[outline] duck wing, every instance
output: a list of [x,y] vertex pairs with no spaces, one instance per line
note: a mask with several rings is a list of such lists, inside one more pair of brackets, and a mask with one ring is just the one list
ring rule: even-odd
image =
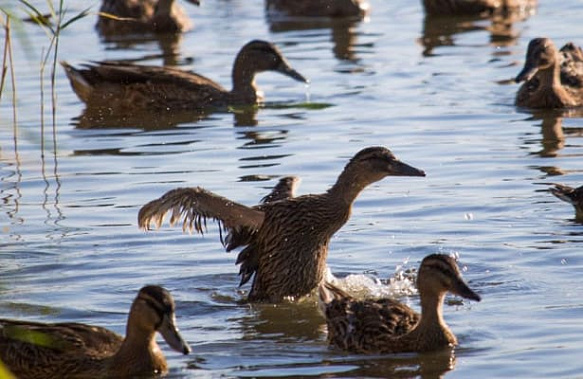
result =
[[[238,247],[247,245],[247,247],[240,252],[237,258],[236,264],[241,264],[239,274],[241,276],[240,285],[241,286],[248,282],[256,271],[259,263],[259,255],[256,248],[252,243],[253,231],[248,228],[242,228],[227,235],[226,242],[226,250],[230,251]],[[261,205],[263,205],[286,199],[295,197],[295,191],[300,181],[299,177],[289,176],[280,179],[269,194],[262,198],[258,207],[253,207],[256,209],[261,209]]]
[[[261,199],[260,205],[271,203],[277,201],[295,197],[295,191],[300,180],[299,177],[291,176],[281,178],[273,188],[270,193]],[[226,250],[230,251],[238,247],[248,245],[250,242],[252,235],[252,230],[246,229],[241,229],[234,233],[230,233],[226,239]],[[239,260],[246,260],[241,256]],[[260,209],[260,207],[252,207],[255,209]]]
[[0,350],[3,361],[10,350],[14,356],[22,351],[52,351],[52,354],[71,354],[99,356],[106,356],[114,354],[120,347],[123,341],[121,336],[104,328],[78,323],[58,323],[50,324],[0,319]]
[[329,283],[325,283],[319,288],[320,299],[326,318],[328,329],[328,337],[329,343],[345,350],[356,352],[369,352],[380,351],[382,346],[386,345],[387,340],[401,336],[411,331],[419,321],[420,315],[407,306],[392,299],[368,300],[356,300],[337,287]]
[[119,106],[123,105],[129,108],[140,106],[146,108],[168,108],[189,109],[202,107],[213,104],[218,106],[217,99],[224,99],[228,91],[216,82],[193,72],[167,67],[147,66],[118,61],[103,61],[84,65],[80,68],[75,68],[65,62],[61,62],[74,90],[80,99],[88,104],[94,105],[113,104]]
[[[150,225],[154,222],[156,229],[160,227],[167,213],[171,211],[170,224],[174,225],[181,218],[183,231],[195,231],[202,234],[206,229],[206,219],[216,220],[219,224],[220,230],[227,230],[230,234],[235,233],[242,229],[246,229],[251,234],[255,233],[262,225],[264,218],[264,213],[259,209],[248,207],[232,201],[199,187],[177,188],[166,193],[161,197],[146,204],[140,209],[138,216],[139,227],[146,230],[150,229]],[[221,235],[221,241],[226,244]]]

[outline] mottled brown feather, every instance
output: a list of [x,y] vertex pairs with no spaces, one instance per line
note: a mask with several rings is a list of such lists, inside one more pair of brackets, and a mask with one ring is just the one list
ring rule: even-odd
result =
[[[399,161],[389,150],[383,147],[369,147],[358,152],[347,164],[334,185],[326,193],[285,198],[277,201],[270,201],[252,208],[238,205],[242,211],[235,217],[223,211],[225,204],[236,204],[224,198],[198,188],[172,190],[162,197],[147,204],[139,211],[138,220],[140,227],[145,228],[153,222],[158,226],[168,211],[173,210],[174,216],[170,221],[176,221],[182,216],[184,226],[194,225],[195,231],[202,232],[201,224],[205,218],[217,218],[232,233],[238,233],[234,228],[246,228],[255,231],[250,238],[240,240],[248,244],[237,258],[237,263],[241,264],[241,274],[245,282],[254,275],[249,301],[279,302],[285,298],[296,298],[306,295],[318,286],[324,275],[330,239],[335,232],[343,226],[350,216],[352,204],[360,192],[367,186],[388,176],[425,176],[424,172]],[[246,218],[255,215],[255,220]],[[289,193],[284,190],[284,197]]]
[[449,291],[464,297],[479,301],[480,297],[470,289],[463,281],[455,260],[445,255],[434,254],[426,257],[422,262],[419,270],[417,282],[421,298],[422,311],[421,316],[409,307],[392,299],[370,300],[357,300],[330,283],[323,283],[319,288],[320,305],[326,318],[329,344],[338,348],[355,353],[389,353],[429,351],[457,344],[457,340],[443,320],[441,310],[445,293]]
[[438,15],[447,16],[460,15],[488,16],[494,14],[530,11],[535,8],[537,4],[537,0],[422,0],[426,13],[430,15]]
[[180,337],[174,325],[174,303],[169,293],[159,286],[146,286],[141,289],[133,303],[128,319],[126,339],[104,328],[80,323],[43,323],[4,319],[0,319],[0,360],[19,378],[78,378],[133,377],[140,375],[164,374],[167,370],[167,363],[155,340],[155,332],[168,325],[174,329],[169,340],[166,331],[164,337],[173,348],[185,354],[191,350]]
[[525,81],[517,92],[515,105],[531,108],[550,109],[573,107],[583,105],[583,51],[571,43],[566,44],[559,52],[551,40],[547,38],[536,38],[530,41],[527,51],[524,67],[516,78],[517,82]]
[[78,69],[61,61],[75,94],[90,107],[105,107],[114,112],[130,111],[138,109],[159,110],[198,110],[208,108],[222,108],[229,105],[244,104],[254,104],[261,100],[255,82],[255,75],[264,71],[275,71],[299,81],[306,82],[309,81],[292,68],[276,46],[266,41],[254,40],[243,46],[236,57],[232,73],[233,88],[229,91],[210,79],[192,72],[166,67],[146,66],[123,62],[95,62]]
[[[184,10],[180,5],[176,4],[175,0],[103,0],[100,10],[100,16],[96,25],[97,30],[104,35],[109,35],[152,32],[153,33],[177,33],[186,31],[192,28],[192,24]],[[199,0],[188,0],[190,3],[199,5]]]

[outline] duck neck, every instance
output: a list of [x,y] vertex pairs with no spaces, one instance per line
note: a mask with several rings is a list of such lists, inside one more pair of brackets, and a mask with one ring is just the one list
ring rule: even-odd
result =
[[537,76],[540,82],[539,86],[542,90],[542,96],[544,96],[546,102],[550,107],[557,108],[575,105],[570,94],[567,91],[561,82],[560,75],[561,68],[557,59],[552,65],[538,72]]
[[328,191],[328,193],[336,198],[340,199],[347,205],[351,206],[354,201],[361,191],[372,183],[362,178],[356,170],[349,167],[350,168],[345,168],[338,178],[336,182]]
[[127,327],[126,336],[119,350],[112,359],[112,365],[116,373],[123,372],[130,376],[138,375],[143,373],[148,375],[157,374],[164,374],[167,370],[167,363],[155,339],[155,331],[136,329]]
[[562,88],[560,77],[560,66],[559,62],[555,61],[554,63],[545,69],[539,70],[539,74],[538,76],[542,86],[545,88],[553,88],[553,90],[558,88]]
[[249,62],[249,58],[244,54],[240,53],[237,57],[234,64],[232,74],[233,87],[231,92],[236,102],[251,103],[255,103],[258,99],[257,89],[255,83],[255,79],[256,71],[252,68],[253,66],[252,62]]
[[409,334],[408,338],[414,339],[419,345],[419,350],[432,350],[450,345],[454,345],[458,343],[455,337],[449,329],[443,318],[442,310],[445,293],[436,294],[421,295],[421,318],[415,329]]

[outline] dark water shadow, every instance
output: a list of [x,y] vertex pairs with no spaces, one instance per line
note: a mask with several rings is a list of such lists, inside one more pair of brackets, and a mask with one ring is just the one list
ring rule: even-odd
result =
[[299,31],[323,29],[330,29],[333,46],[332,52],[337,59],[354,62],[359,61],[355,52],[356,40],[356,35],[355,28],[360,21],[359,19],[345,18],[334,19],[330,18],[304,17],[306,18],[278,17],[272,17],[266,14],[270,32],[277,33],[292,31]]
[[213,112],[213,110],[201,109],[189,111],[178,110],[158,111],[140,109],[139,111],[132,111],[125,108],[119,108],[114,106],[87,106],[79,117],[72,119],[72,123],[76,129],[92,129],[125,128],[140,129],[145,131],[166,130],[176,128],[179,124],[195,123],[208,118]]
[[210,118],[212,114],[221,113],[233,113],[233,126],[237,127],[258,126],[257,115],[260,109],[273,109],[278,110],[282,109],[319,110],[328,108],[334,105],[327,103],[267,103],[259,105],[239,106],[220,108],[210,108],[186,110],[165,110],[129,109],[123,105],[118,107],[114,104],[94,104],[85,107],[81,115],[72,119],[72,123],[76,129],[132,128],[147,131],[173,129],[181,124],[194,123]]

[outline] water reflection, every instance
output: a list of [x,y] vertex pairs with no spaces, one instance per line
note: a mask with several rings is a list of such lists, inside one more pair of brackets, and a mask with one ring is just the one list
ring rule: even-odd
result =
[[438,352],[410,355],[399,355],[383,357],[382,359],[373,359],[363,360],[359,362],[351,362],[358,364],[358,368],[349,372],[352,377],[360,377],[399,378],[441,378],[448,372],[455,368],[456,360],[453,348],[448,348]]
[[85,108],[81,115],[73,119],[72,123],[76,128],[81,129],[118,128],[131,128],[144,130],[148,131],[172,129],[181,124],[198,122],[209,117],[212,112],[210,109],[196,109],[189,111],[180,110],[164,111],[159,110],[155,111],[149,111],[143,108],[138,112],[128,112],[127,107],[123,106],[117,107],[108,103],[107,105],[92,105]]
[[[319,345],[324,350],[329,351],[324,356],[324,361],[318,365],[323,375],[340,371],[345,375],[353,377],[380,377],[403,378],[417,377],[424,378],[438,378],[455,367],[455,357],[453,349],[449,348],[437,352],[420,354],[376,355],[372,356],[368,355],[347,354],[327,346],[325,321],[317,308],[317,303],[311,298],[299,303],[284,303],[276,305],[256,304],[252,305],[248,314],[240,320],[243,333],[243,340],[250,341],[272,341],[278,344],[286,344],[308,346]],[[290,371],[290,375],[294,372],[293,367],[297,368],[316,365],[312,363],[306,363],[305,359],[298,362],[289,361],[285,368]],[[268,372],[268,367],[262,366],[262,370]],[[326,371],[325,366],[329,366],[330,372]]]
[[241,321],[244,339],[259,339],[276,340],[282,342],[294,342],[323,340],[325,328],[325,320],[320,313],[317,307],[315,300],[306,299],[299,303],[286,302],[279,304],[252,304],[250,310],[250,314]]
[[520,12],[505,14],[495,14],[487,19],[477,16],[440,16],[426,15],[424,19],[422,36],[418,41],[424,46],[423,55],[429,57],[435,54],[433,50],[438,47],[445,46],[455,46],[455,35],[475,31],[488,31],[490,34],[490,43],[496,47],[505,47],[513,45],[521,33],[514,28],[515,23],[523,21],[529,17],[532,13]]
[[276,33],[292,31],[300,31],[318,29],[331,29],[331,39],[334,45],[332,50],[335,57],[340,60],[345,60],[354,62],[358,59],[355,53],[354,48],[356,41],[356,35],[355,28],[359,21],[352,19],[311,18],[304,18],[300,19],[288,18],[284,19],[271,17],[266,15],[271,32]]
[[557,157],[559,150],[563,149],[565,145],[565,139],[562,124],[562,117],[552,116],[542,117],[541,130],[542,138],[541,140],[542,150],[536,153],[542,157]]
[[164,66],[172,66],[188,64],[192,60],[179,61],[180,53],[180,45],[183,38],[181,34],[132,34],[130,35],[102,35],[102,42],[107,43],[107,50],[134,50],[138,51],[142,49],[144,45],[148,45],[153,43],[157,43],[160,49],[161,53],[141,60],[143,61],[148,59],[161,58]]

